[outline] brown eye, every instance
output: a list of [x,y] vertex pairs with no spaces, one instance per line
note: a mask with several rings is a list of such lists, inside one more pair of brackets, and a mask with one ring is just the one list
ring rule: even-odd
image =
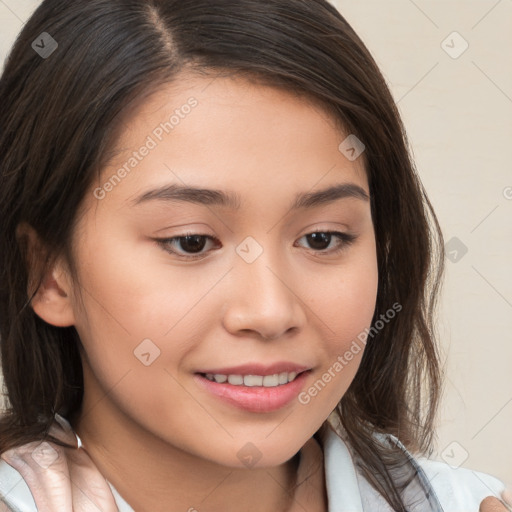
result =
[[199,235],[189,235],[191,236],[180,237],[177,239],[179,247],[187,253],[194,253],[199,252],[203,249],[206,244],[206,237]]
[[308,242],[313,249],[318,250],[324,250],[328,248],[333,237],[332,233],[319,232],[313,233],[306,235]]
[[[337,253],[344,249],[356,239],[356,236],[347,233],[328,231],[319,231],[310,233],[301,237],[306,239],[310,248],[314,250],[314,252],[329,254]],[[329,247],[333,241],[333,238],[336,243],[330,249]]]
[[208,243],[209,242],[219,242],[217,239],[208,235],[196,234],[188,234],[170,238],[156,240],[163,248],[165,250],[170,253],[186,259],[196,259],[205,255],[208,251],[203,252],[203,250]]

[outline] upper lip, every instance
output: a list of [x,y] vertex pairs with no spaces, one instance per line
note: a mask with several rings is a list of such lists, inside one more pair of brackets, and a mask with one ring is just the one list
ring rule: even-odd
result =
[[267,365],[254,363],[249,363],[231,367],[226,367],[211,369],[206,369],[198,371],[197,373],[210,374],[233,375],[255,375],[264,376],[277,374],[285,372],[296,372],[297,374],[310,369],[310,367],[290,362],[278,362]]

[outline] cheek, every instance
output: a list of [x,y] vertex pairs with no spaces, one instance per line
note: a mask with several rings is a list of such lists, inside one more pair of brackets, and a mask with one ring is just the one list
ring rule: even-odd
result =
[[[151,415],[155,410],[161,414],[179,410],[183,421],[192,408],[194,415],[202,412],[186,403],[191,400],[179,384],[183,377],[180,363],[199,347],[202,340],[207,339],[222,300],[215,286],[226,270],[221,265],[200,271],[168,264],[168,257],[164,251],[150,242],[137,244],[114,237],[101,237],[97,234],[93,243],[84,241],[84,247],[94,247],[94,254],[87,255],[84,250],[80,256],[84,265],[78,269],[85,309],[79,308],[76,327],[83,344],[90,371],[90,380],[97,382],[103,393],[116,389],[116,401],[126,411],[131,410],[135,416]],[[114,228],[101,230],[106,233],[115,233]],[[173,396],[172,407],[168,403],[168,396]],[[101,259],[93,255],[102,254]]]
[[[200,281],[194,272],[175,266],[166,265],[168,255],[152,241],[133,243],[133,239],[101,236],[97,234],[94,241],[94,254],[84,254],[81,258],[84,264],[80,271],[81,288],[86,307],[87,315],[82,314],[80,321],[83,330],[91,329],[89,339],[102,339],[106,333],[110,338],[114,332],[118,333],[117,339],[129,340],[129,344],[134,344],[146,338],[158,339],[181,327],[182,319],[188,320],[187,316],[218,279],[218,272],[202,272]],[[101,230],[106,233],[116,233],[115,227]],[[96,256],[102,254],[101,260]]]
[[367,250],[355,252],[345,264],[336,269],[336,276],[322,281],[323,285],[314,295],[315,312],[322,321],[318,323],[322,328],[322,358],[321,363],[310,379],[304,391],[299,397],[299,402],[307,408],[311,417],[321,418],[327,416],[334,408],[347,390],[356,374],[365,348],[366,334],[371,325],[376,303],[378,283],[377,261],[373,244],[368,244]]
[[326,320],[325,338],[328,342],[328,349],[332,356],[340,351],[344,351],[358,335],[370,326],[375,309],[378,285],[378,272],[374,244],[370,244],[362,250],[353,253],[344,265],[336,270],[336,276],[325,282],[317,294],[318,300]]

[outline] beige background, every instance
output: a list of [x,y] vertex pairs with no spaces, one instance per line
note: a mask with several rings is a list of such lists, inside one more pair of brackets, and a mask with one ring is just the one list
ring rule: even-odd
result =
[[[448,245],[447,269],[439,321],[443,350],[447,358],[447,379],[442,411],[440,415],[436,456],[452,464],[491,473],[512,485],[512,282],[512,167],[509,159],[512,140],[512,0],[363,0],[332,0],[370,49],[387,79],[404,118],[420,173],[440,220]],[[22,25],[39,2],[26,0],[0,0],[0,58],[2,62]]]

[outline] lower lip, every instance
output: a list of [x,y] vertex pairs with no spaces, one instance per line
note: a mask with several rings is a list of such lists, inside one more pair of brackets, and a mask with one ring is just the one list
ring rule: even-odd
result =
[[310,370],[302,372],[292,382],[274,387],[253,386],[255,387],[232,385],[228,383],[219,383],[209,380],[205,377],[199,374],[195,374],[194,377],[199,385],[222,400],[241,409],[252,412],[270,412],[275,411],[287,405],[299,394],[310,371]]

